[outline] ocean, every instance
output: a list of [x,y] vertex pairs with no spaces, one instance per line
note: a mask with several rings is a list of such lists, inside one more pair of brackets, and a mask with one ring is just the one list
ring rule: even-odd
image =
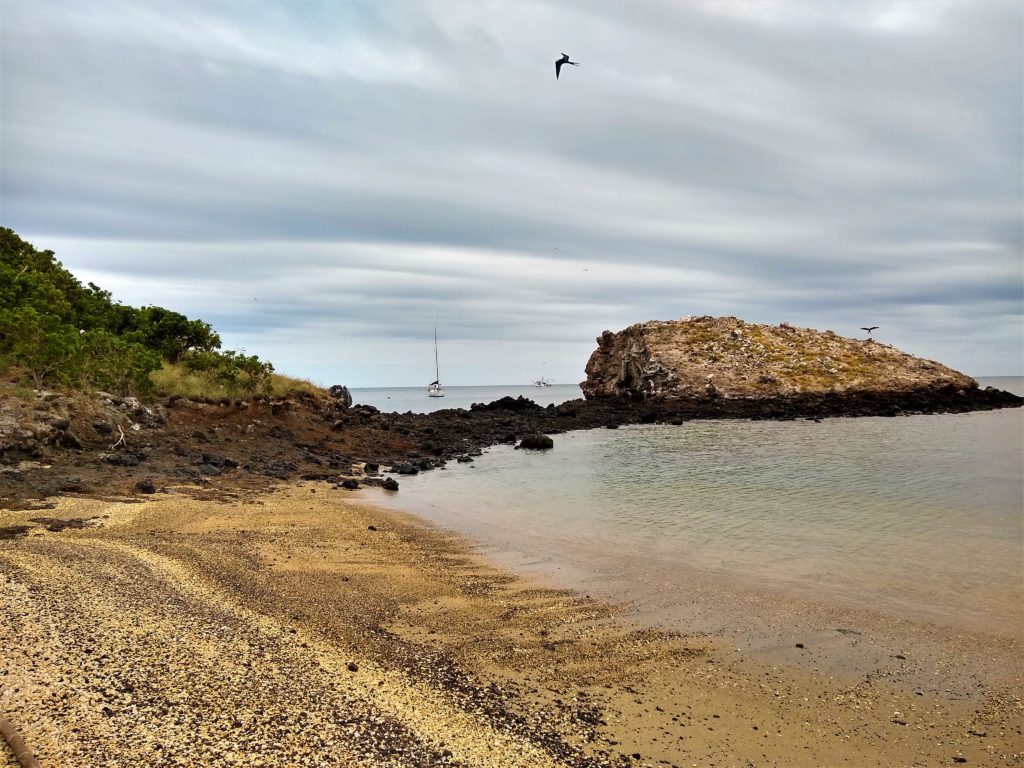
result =
[[353,388],[351,392],[355,404],[371,405],[384,412],[404,413],[410,411],[417,413],[428,413],[443,409],[468,408],[475,403],[488,403],[506,396],[515,397],[523,396],[543,406],[555,404],[582,397],[582,392],[577,384],[554,384],[546,387],[527,385],[485,386],[446,386],[444,398],[427,398],[426,387],[376,388]]
[[[413,514],[475,540],[492,559],[547,582],[630,604],[638,612],[687,631],[724,631],[759,620],[758,601],[786,600],[832,606],[1024,640],[1024,410],[1008,409],[970,414],[777,422],[726,420],[581,431],[554,436],[555,449],[544,452],[519,451],[495,445],[473,463],[402,478],[398,494],[373,493],[372,500]],[[448,407],[519,394],[547,403],[579,396],[576,386],[543,388],[452,388]],[[435,406],[423,395],[390,390],[390,401],[412,411]],[[389,403],[387,390],[356,391],[356,402]],[[984,384],[1023,393],[1020,378],[980,379]],[[731,600],[699,600],[699,594],[718,594],[730,589]]]

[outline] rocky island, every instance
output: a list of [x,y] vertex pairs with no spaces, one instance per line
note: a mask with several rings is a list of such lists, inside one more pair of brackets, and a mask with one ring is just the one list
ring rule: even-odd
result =
[[586,398],[592,401],[632,401],[658,405],[720,400],[742,400],[776,404],[787,403],[796,408],[825,407],[831,416],[843,413],[843,403],[849,405],[849,415],[862,415],[865,402],[877,402],[884,413],[886,402],[921,411],[1019,406],[1021,399],[992,389],[981,390],[974,379],[937,362],[915,357],[876,340],[841,337],[833,332],[794,327],[785,322],[777,326],[748,323],[734,317],[699,317],[637,323],[617,333],[605,331],[597,339],[598,346],[586,365],[587,379],[580,384]]

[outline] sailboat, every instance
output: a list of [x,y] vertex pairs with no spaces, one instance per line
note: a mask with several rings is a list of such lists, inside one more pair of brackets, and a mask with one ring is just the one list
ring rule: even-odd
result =
[[437,347],[437,335],[436,318],[435,316],[434,331],[435,365],[435,380],[427,387],[427,397],[445,397],[443,386],[440,384],[439,377],[438,352]]

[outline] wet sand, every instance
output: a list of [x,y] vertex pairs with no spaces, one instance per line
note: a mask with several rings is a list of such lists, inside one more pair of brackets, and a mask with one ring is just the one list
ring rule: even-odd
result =
[[[911,766],[1024,764],[1024,716],[1019,687],[994,685],[955,697],[827,667],[816,670],[789,657],[738,650],[732,638],[656,631],[625,619],[622,609],[576,593],[548,588],[489,565],[465,542],[404,514],[367,505],[359,495],[316,484],[297,484],[266,493],[190,491],[138,501],[61,498],[49,509],[0,511],[0,526],[29,525],[27,535],[0,542],[0,712],[19,729],[44,766],[434,766]],[[35,517],[88,520],[86,527],[48,530]],[[16,765],[0,747],[0,765]]]

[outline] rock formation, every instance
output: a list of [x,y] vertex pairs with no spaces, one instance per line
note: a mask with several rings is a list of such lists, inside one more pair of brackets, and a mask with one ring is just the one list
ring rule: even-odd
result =
[[786,323],[776,326],[747,323],[736,318],[703,316],[672,321],[653,321],[635,324],[617,333],[606,331],[597,339],[598,346],[586,365],[587,380],[580,384],[586,399],[627,399],[661,402],[714,398],[767,398],[803,394],[903,393],[944,388],[967,390],[978,388],[974,379],[933,361],[914,357],[873,339],[851,339],[826,331],[793,327]]

